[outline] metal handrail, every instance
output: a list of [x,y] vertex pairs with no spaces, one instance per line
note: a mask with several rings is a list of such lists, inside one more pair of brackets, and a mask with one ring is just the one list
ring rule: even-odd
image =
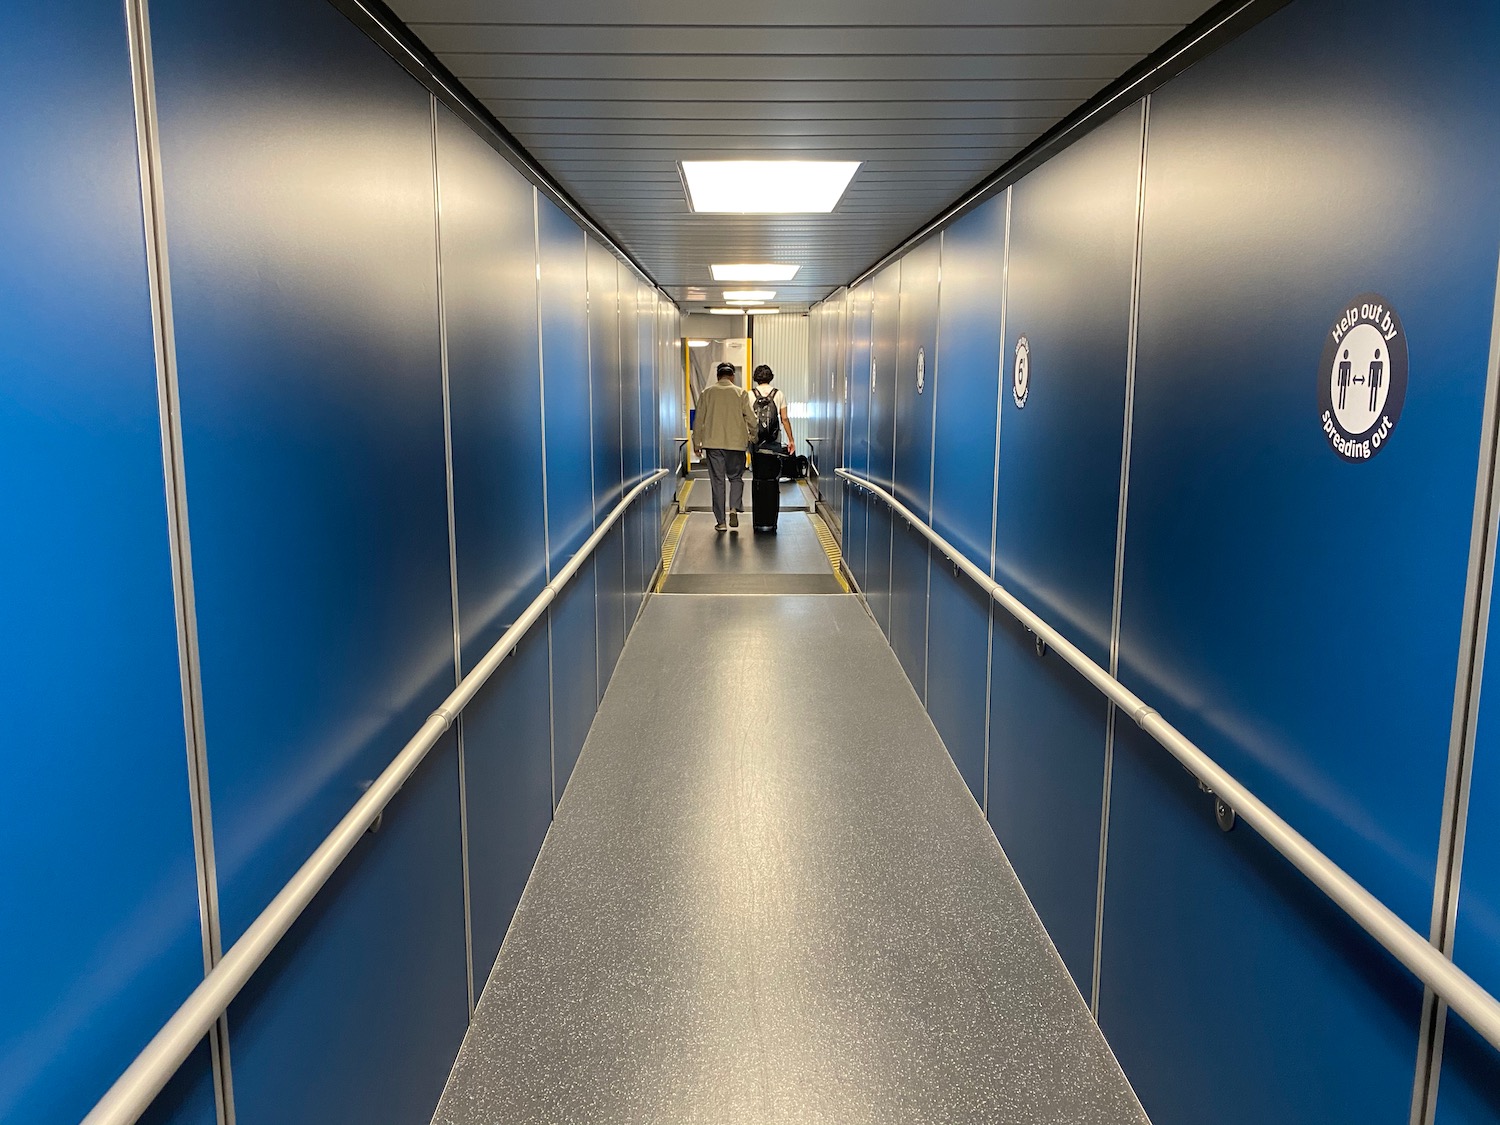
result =
[[885,489],[841,467],[836,474],[883,501],[926,538],[1029,631],[1036,635],[1162,746],[1360,926],[1493,1046],[1500,1049],[1500,1003],[1448,958],[1221,767],[1211,757],[971,561]]
[[82,1125],[133,1125],[223,1013],[289,929],[458,716],[572,578],[628,508],[642,494],[670,473],[660,468],[632,488],[564,566],[422,726],[290,880],[232,946],[87,1115]]

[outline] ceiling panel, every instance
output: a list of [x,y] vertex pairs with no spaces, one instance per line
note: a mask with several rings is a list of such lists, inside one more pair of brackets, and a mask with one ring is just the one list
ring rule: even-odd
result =
[[[390,0],[396,13],[567,191],[687,309],[716,303],[724,286],[713,283],[708,265],[716,261],[783,260],[802,264],[795,282],[774,284],[781,307],[807,305],[853,277],[1206,10],[1209,0],[895,0],[759,0],[754,6],[699,0]],[[697,216],[688,210],[677,161],[693,159],[859,159],[863,164],[834,214],[814,216]]]

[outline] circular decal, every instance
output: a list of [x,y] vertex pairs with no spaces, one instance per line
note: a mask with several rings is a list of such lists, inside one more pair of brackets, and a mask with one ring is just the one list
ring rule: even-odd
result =
[[1333,324],[1323,350],[1318,377],[1320,423],[1331,448],[1346,461],[1365,462],[1386,446],[1401,415],[1407,390],[1408,348],[1401,320],[1387,300],[1378,294],[1364,293],[1350,301]]
[[1013,373],[1013,398],[1018,409],[1025,406],[1029,392],[1029,342],[1023,334],[1016,343]]
[[919,348],[917,357],[916,376],[916,388],[919,395],[924,392],[925,384],[925,349]]

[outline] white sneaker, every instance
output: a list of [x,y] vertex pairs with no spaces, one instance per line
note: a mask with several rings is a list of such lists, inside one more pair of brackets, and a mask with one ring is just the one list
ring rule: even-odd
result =
[[723,532],[727,531],[727,526],[723,523],[716,523],[715,528],[716,532]]

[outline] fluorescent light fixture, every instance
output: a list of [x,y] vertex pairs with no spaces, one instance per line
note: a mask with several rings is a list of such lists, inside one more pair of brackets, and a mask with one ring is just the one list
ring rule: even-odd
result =
[[779,314],[781,311],[779,307],[758,307],[756,308],[750,308],[746,310],[750,315]]
[[857,161],[681,161],[690,208],[697,213],[827,213],[834,209],[861,163]]
[[728,300],[724,303],[730,305],[743,306],[762,305],[766,303],[764,300],[737,300]]
[[716,282],[748,282],[791,281],[800,269],[800,265],[792,265],[769,263],[737,263],[733,264],[713,264],[710,269]]
[[777,295],[775,290],[739,290],[737,291],[724,291],[723,297],[726,302],[761,302],[773,299]]
[[700,348],[708,346],[710,341],[702,339],[690,339],[688,342],[688,348]]
[[712,315],[726,315],[741,316],[752,310],[744,308],[709,308],[708,313]]

